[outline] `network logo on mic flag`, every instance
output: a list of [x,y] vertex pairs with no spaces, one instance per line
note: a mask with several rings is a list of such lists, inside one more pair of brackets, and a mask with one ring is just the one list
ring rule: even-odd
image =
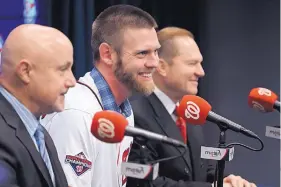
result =
[[216,160],[220,160],[231,161],[233,159],[234,155],[234,147],[230,148],[217,148],[211,147],[201,146],[201,158],[205,159]]
[[24,9],[23,11],[24,23],[27,24],[31,24],[36,22],[37,14],[37,9],[35,0],[25,0],[23,1],[24,5]]
[[268,138],[281,139],[280,136],[280,128],[273,127],[269,126],[266,126],[266,131],[265,136],[270,137]]

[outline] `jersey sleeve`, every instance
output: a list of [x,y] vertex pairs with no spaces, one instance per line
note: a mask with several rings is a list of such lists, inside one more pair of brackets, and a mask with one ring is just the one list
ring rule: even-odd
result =
[[65,173],[69,186],[74,187],[91,187],[93,171],[95,166],[94,162],[97,154],[96,147],[96,139],[92,135],[90,131],[91,124],[92,120],[92,115],[85,112],[73,109],[69,109],[62,112],[56,114],[50,118],[42,119],[42,123],[51,136],[53,140],[57,150],[59,159]]

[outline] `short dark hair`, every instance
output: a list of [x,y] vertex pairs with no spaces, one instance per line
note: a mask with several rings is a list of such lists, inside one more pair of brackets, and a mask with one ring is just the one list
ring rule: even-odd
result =
[[98,16],[95,20],[92,25],[92,33],[91,42],[92,50],[94,58],[94,62],[100,59],[99,50],[99,46],[104,42],[109,44],[115,48],[115,51],[119,49],[123,39],[120,32],[128,28],[158,28],[157,24],[154,18],[148,13],[134,6],[121,4],[122,5],[117,5],[111,6],[106,9],[98,15]]

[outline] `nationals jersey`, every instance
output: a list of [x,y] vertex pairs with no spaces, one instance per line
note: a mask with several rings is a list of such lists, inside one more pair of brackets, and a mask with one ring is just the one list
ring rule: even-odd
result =
[[[44,126],[51,136],[58,152],[58,155],[68,181],[68,185],[72,187],[126,187],[126,178],[121,175],[121,163],[127,160],[132,142],[134,138],[125,136],[121,143],[109,144],[111,143],[105,143],[95,138],[90,132],[92,120],[95,113],[102,110],[101,101],[101,97],[93,79],[88,72],[84,77],[80,78],[79,82],[84,83],[81,84],[77,83],[75,87],[71,88],[65,96],[65,110],[62,112],[50,114],[41,119],[41,124]],[[127,119],[130,126],[134,126],[134,122],[133,111]],[[89,88],[84,85],[85,84],[89,86]]]

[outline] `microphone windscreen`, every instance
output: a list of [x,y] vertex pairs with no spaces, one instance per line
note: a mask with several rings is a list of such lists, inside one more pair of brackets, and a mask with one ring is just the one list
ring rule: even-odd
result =
[[91,128],[91,133],[98,139],[104,142],[111,143],[117,143],[122,141],[123,140],[128,122],[126,118],[121,114],[117,112],[113,111],[105,110],[107,111],[102,111],[96,112],[93,118]]
[[202,98],[198,96],[190,95],[185,95],[182,99],[179,104],[179,113],[180,117],[184,118],[188,123],[196,125],[200,125],[205,124],[207,118],[209,113],[210,112],[212,107],[211,106],[207,101]]
[[273,92],[272,91],[265,88],[255,88],[251,90],[248,97],[248,105],[252,108],[256,109],[262,112],[269,112],[273,111],[274,108],[273,107],[275,102],[278,98],[278,96]]

